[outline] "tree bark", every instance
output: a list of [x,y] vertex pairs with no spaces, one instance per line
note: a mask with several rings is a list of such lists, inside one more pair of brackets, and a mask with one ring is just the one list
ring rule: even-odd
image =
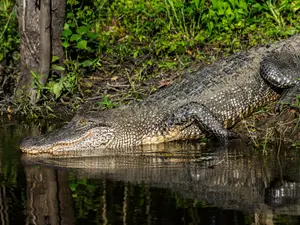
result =
[[[50,7],[51,1],[49,0],[40,0],[40,54],[40,68],[39,83],[42,87],[46,84],[50,70],[51,56],[51,17],[50,13],[51,5]],[[31,100],[31,102],[35,104],[39,97],[35,88],[32,93]]]
[[[66,0],[52,0],[51,2],[52,4],[51,9],[52,7],[51,15],[51,19],[52,47],[52,56],[58,56],[59,60],[56,64],[62,67],[65,59],[65,56],[61,42],[61,36],[63,31],[64,25],[64,18],[65,14]],[[52,73],[53,72],[60,75],[61,76],[63,71],[56,71],[52,69]]]
[[[64,54],[61,42],[61,34],[63,30],[63,26],[65,9],[65,0],[19,0],[18,9],[18,17],[20,34],[21,63],[20,67],[21,70],[19,82],[16,88],[14,98],[16,102],[21,102],[25,96],[29,97],[31,103],[35,104],[39,98],[38,94],[46,83],[50,73],[51,59],[53,55],[59,56],[59,65],[62,65],[64,60]],[[60,74],[59,71],[56,73]]]
[[16,101],[20,102],[23,96],[25,95],[31,98],[31,94],[34,88],[33,85],[34,81],[33,74],[39,74],[39,51],[40,41],[39,16],[39,11],[36,1],[30,0],[19,0],[18,9],[17,11],[18,17],[20,36],[20,53],[21,57],[20,68],[20,77],[19,82],[16,89],[15,96]]

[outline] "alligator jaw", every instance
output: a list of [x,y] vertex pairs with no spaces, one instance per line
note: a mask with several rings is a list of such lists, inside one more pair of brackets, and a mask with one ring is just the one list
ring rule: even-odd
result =
[[60,141],[56,142],[56,143],[38,146],[39,145],[33,146],[35,145],[30,146],[33,142],[38,143],[45,138],[43,136],[37,137],[31,137],[23,140],[20,146],[21,151],[28,154],[48,154],[55,155],[68,154],[67,151],[62,150],[65,149],[71,148],[77,144],[77,145],[84,141],[84,140],[89,137],[93,135],[90,131],[80,137],[76,138],[78,139]]
[[37,137],[32,137],[25,139],[21,142],[20,147],[21,151],[28,154],[49,154],[54,155],[63,154],[67,154],[68,151],[65,151],[68,149],[82,141],[91,134],[89,132],[88,134],[81,137],[77,139],[72,140],[46,144],[40,144],[44,138],[43,136]]
[[81,126],[77,124],[72,123],[51,133],[42,135],[37,137],[32,137],[26,138],[21,142],[20,147],[21,151],[28,154],[34,154],[57,155],[71,155],[79,151],[85,150],[96,149],[94,148],[101,149],[106,148],[111,141],[113,137],[113,133],[111,129],[105,126],[98,125],[92,124]]

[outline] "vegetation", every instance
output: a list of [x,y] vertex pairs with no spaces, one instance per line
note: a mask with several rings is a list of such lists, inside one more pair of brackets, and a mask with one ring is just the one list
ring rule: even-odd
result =
[[[52,75],[45,87],[40,86],[38,82],[35,82],[41,98],[37,108],[26,104],[18,106],[17,110],[27,112],[33,109],[38,110],[43,106],[49,110],[58,103],[63,103],[75,110],[83,100],[94,103],[94,106],[105,108],[114,107],[120,102],[142,98],[160,85],[166,85],[171,75],[180,68],[186,67],[196,60],[207,62],[231,53],[259,44],[287,37],[299,32],[300,28],[299,14],[300,2],[292,0],[269,0],[265,1],[253,0],[146,0],[98,0],[90,1],[67,0],[67,9],[62,40],[66,58],[64,66],[57,65],[58,58],[53,56],[52,65],[53,69],[64,71],[65,75],[60,77]],[[3,69],[2,74],[2,83],[5,88],[3,95],[12,95],[18,79],[19,39],[17,31],[17,24],[14,0],[5,0],[0,2],[0,59]],[[31,75],[38,81],[38,77],[35,73]]]
[[0,98],[3,98],[7,94],[11,95],[13,93],[13,89],[15,85],[15,77],[18,72],[19,52],[19,44],[18,27],[16,15],[15,10],[15,5],[14,1],[8,0],[4,0],[0,2],[0,25],[1,23],[0,30],[0,79],[1,85]]

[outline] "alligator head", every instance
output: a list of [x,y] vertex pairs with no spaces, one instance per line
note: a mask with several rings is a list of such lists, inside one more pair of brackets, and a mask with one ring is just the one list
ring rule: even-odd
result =
[[95,116],[95,115],[88,114],[84,116],[80,115],[75,116],[67,125],[51,133],[50,133],[35,137],[30,137],[26,138],[21,142],[20,147],[21,151],[26,153],[33,154],[51,154],[55,155],[73,153],[74,151],[79,149],[82,150],[97,148],[106,148],[113,139],[114,137],[114,132],[110,124],[105,122],[105,118],[101,117],[101,118]]

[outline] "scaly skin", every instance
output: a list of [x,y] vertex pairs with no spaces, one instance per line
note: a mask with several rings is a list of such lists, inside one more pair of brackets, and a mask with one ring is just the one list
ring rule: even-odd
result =
[[23,152],[31,154],[42,154],[67,155],[71,152],[92,149],[103,151],[107,149],[113,149],[179,140],[189,140],[202,138],[204,133],[209,133],[214,135],[225,142],[236,135],[226,129],[231,127],[260,107],[276,100],[284,89],[282,101],[290,100],[299,93],[300,85],[296,78],[300,76],[300,58],[297,54],[300,50],[300,34],[286,40],[274,43],[270,46],[258,47],[253,48],[248,51],[235,54],[228,58],[214,63],[194,72],[187,72],[177,83],[158,91],[147,98],[141,103],[101,112],[91,112],[84,115],[76,115],[68,125],[52,133],[36,137],[27,138],[21,143],[20,147]]

